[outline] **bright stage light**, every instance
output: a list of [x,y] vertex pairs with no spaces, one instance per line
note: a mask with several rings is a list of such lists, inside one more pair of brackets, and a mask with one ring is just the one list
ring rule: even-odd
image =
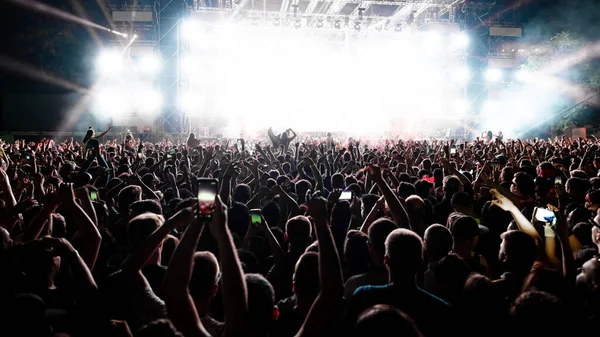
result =
[[482,108],[482,113],[487,114],[494,114],[499,112],[499,103],[495,101],[490,100],[485,102],[484,101]]
[[442,40],[440,34],[436,31],[430,31],[425,33],[424,42],[425,51],[430,54],[434,55],[435,54],[439,54],[442,50]]
[[180,108],[187,112],[191,112],[199,108],[199,101],[197,95],[194,95],[194,93],[193,93],[189,91],[182,93],[179,98],[179,102],[178,103]]
[[466,33],[462,32],[463,33],[459,33],[454,36],[454,45],[455,45],[460,48],[464,48],[468,46],[470,42],[469,36]]
[[122,91],[115,88],[105,88],[99,90],[96,95],[95,105],[99,113],[108,116],[112,116],[124,113],[130,108],[130,105],[126,95]]
[[182,23],[181,30],[181,36],[185,39],[190,40],[196,36],[197,36],[199,28],[199,25],[197,21],[191,20],[187,20]]
[[522,70],[517,71],[515,75],[515,79],[520,82],[525,82],[530,80],[531,78],[531,73],[528,71],[522,69]]
[[96,66],[99,71],[103,74],[113,74],[118,72],[122,70],[124,65],[123,60],[121,53],[116,50],[103,50],[96,61]]
[[462,66],[455,69],[454,69],[452,74],[453,80],[460,82],[464,82],[468,81],[471,75],[469,68],[465,66]]
[[145,55],[140,61],[139,66],[141,70],[142,71],[146,73],[153,74],[157,73],[160,69],[161,65],[160,59],[157,56],[153,55]]
[[467,100],[457,100],[453,102],[452,107],[453,111],[458,115],[463,115],[469,113],[471,108],[471,103]]
[[138,97],[136,99],[136,106],[138,110],[143,113],[147,113],[159,111],[162,106],[163,99],[161,93],[154,89],[145,89],[147,90],[142,90],[138,93]]
[[502,78],[502,71],[499,69],[492,68],[488,69],[485,75],[486,79],[487,80],[491,82],[499,82]]

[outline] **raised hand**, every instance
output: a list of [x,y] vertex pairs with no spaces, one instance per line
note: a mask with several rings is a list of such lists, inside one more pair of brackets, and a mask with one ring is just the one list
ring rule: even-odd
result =
[[312,199],[307,202],[308,210],[308,214],[314,219],[317,224],[326,223],[328,215],[327,206],[327,201],[321,197],[317,197]]
[[61,202],[69,205],[75,203],[75,195],[73,187],[73,184],[69,183],[61,183],[59,187],[59,194]]
[[490,191],[494,198],[492,201],[493,204],[499,207],[505,211],[509,211],[515,208],[516,207],[512,201],[508,198],[495,189],[490,190]]

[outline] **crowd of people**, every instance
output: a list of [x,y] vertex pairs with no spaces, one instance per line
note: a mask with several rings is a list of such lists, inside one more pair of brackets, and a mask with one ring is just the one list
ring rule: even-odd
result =
[[[600,216],[596,216],[600,201],[600,157],[598,139],[481,139],[456,145],[453,141],[396,139],[374,142],[334,139],[307,139],[289,129],[278,136],[269,129],[269,140],[250,144],[249,140],[206,142],[191,135],[186,141],[150,143],[134,139],[132,135],[106,142],[90,128],[84,139],[1,142],[0,155],[0,336],[276,336],[505,336],[559,336],[595,333],[600,315]],[[219,187],[208,212],[198,210],[199,184],[206,178],[215,178]]]

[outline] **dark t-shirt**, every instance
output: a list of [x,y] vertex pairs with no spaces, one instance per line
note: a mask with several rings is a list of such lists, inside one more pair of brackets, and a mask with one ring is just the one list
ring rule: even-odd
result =
[[354,326],[359,315],[365,310],[377,304],[385,304],[390,305],[402,311],[412,318],[424,336],[451,336],[453,329],[451,318],[451,307],[448,303],[429,293],[415,286],[411,288],[396,286],[392,284],[380,286],[362,286],[357,289],[350,301],[346,315],[346,329]]

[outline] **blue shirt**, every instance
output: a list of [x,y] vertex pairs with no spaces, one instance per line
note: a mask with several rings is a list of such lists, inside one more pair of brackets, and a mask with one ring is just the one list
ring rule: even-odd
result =
[[392,284],[378,286],[363,286],[358,288],[354,293],[350,301],[346,315],[346,321],[349,326],[353,326],[361,313],[365,310],[377,304],[384,304],[392,306],[400,310],[412,318],[423,335],[427,337],[432,336],[451,336],[454,331],[451,316],[452,311],[451,307],[448,303],[416,286],[408,287],[403,287]]

